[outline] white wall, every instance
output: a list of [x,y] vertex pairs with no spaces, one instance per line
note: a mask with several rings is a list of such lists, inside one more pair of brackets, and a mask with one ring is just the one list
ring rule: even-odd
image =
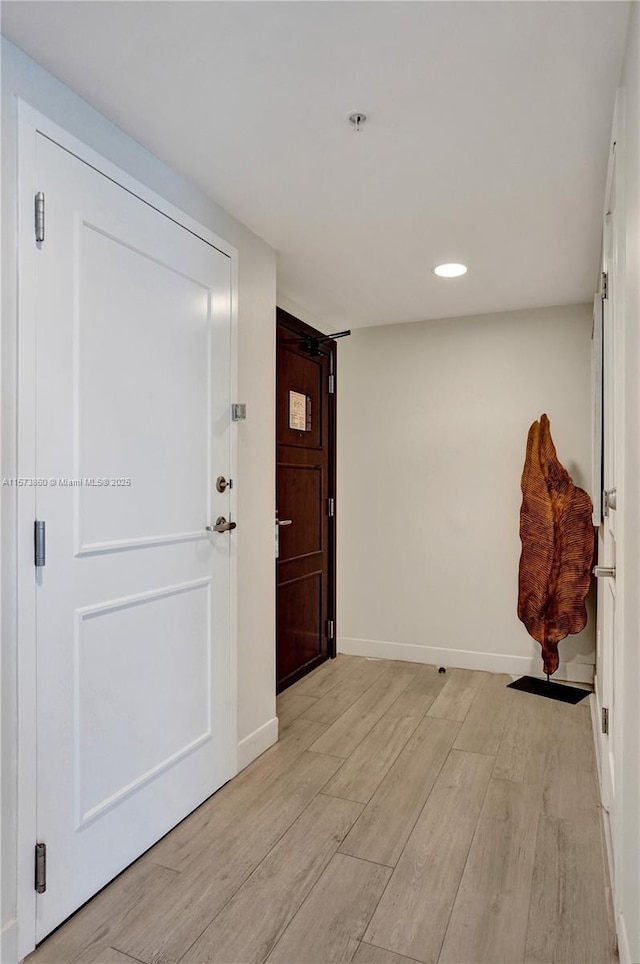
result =
[[[275,467],[275,252],[196,188],[140,146],[8,42],[2,41],[2,285],[2,477],[15,475],[15,402],[16,267],[15,258],[16,132],[15,98],[21,97],[52,120],[235,246],[239,252],[238,400],[247,402],[248,420],[238,426],[238,528],[235,534],[238,556],[238,734],[240,763],[246,764],[276,733],[275,714],[275,676],[273,538]],[[2,489],[2,775],[1,865],[2,869],[2,942],[0,960],[5,964],[14,960],[16,797],[16,668],[15,587],[10,565],[15,551],[10,490]]]
[[624,475],[620,497],[624,523],[622,558],[617,563],[624,583],[623,635],[623,652],[615,655],[621,662],[621,692],[615,695],[620,704],[621,765],[617,774],[616,803],[615,902],[622,964],[634,964],[640,960],[640,594],[640,432],[640,397],[638,387],[640,366],[640,10],[636,1],[632,5],[627,46],[621,84],[624,91],[626,127],[622,148],[625,208],[625,276],[623,280],[624,311],[625,391],[624,418],[620,425],[624,440]]
[[[515,673],[542,672],[540,649],[517,618],[520,482],[529,425],[546,411],[560,458],[578,485],[590,488],[590,359],[591,307],[579,305],[362,329],[341,343],[338,388],[338,525],[339,647],[340,651]],[[560,643],[561,665],[557,678],[592,680],[594,659],[594,622],[591,618],[585,631]]]
[[277,306],[288,312],[296,318],[324,333],[334,332],[339,329],[344,330],[338,323],[334,324],[329,320],[326,319],[322,320],[308,311],[301,305],[289,297],[278,284],[277,295]]

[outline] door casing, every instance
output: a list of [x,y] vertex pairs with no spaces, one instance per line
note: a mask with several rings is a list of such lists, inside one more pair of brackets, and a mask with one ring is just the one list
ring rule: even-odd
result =
[[[42,134],[164,215],[227,255],[231,261],[231,396],[236,396],[238,359],[237,343],[238,253],[236,248],[105,158],[23,101],[18,99],[18,282],[16,391],[11,401],[17,414],[17,478],[35,478],[35,334],[36,326],[33,279],[35,275],[34,198],[37,191],[36,154],[37,135]],[[34,887],[34,850],[37,832],[36,809],[36,695],[35,574],[33,554],[33,524],[35,517],[35,488],[21,488],[20,499],[11,500],[2,522],[16,531],[16,551],[3,575],[4,580],[15,578],[16,591],[17,683],[18,705],[17,883],[18,956],[20,960],[34,949],[36,941],[36,893]],[[232,772],[237,773],[237,553],[233,545],[230,563],[230,719]],[[232,422],[230,458],[232,477],[237,478],[237,450],[236,427]],[[235,488],[231,493],[231,512],[237,517]]]
[[[615,895],[622,892],[620,861],[614,858],[623,854],[622,824],[620,812],[622,765],[623,679],[625,574],[623,565],[625,532],[625,493],[624,354],[625,309],[624,298],[625,257],[624,128],[624,91],[618,88],[612,130],[603,215],[603,239],[602,268],[606,270],[613,295],[613,310],[603,322],[612,326],[613,359],[604,358],[603,371],[607,364],[611,365],[609,382],[612,386],[612,397],[603,399],[604,416],[603,436],[607,429],[607,406],[613,406],[613,428],[615,439],[615,463],[613,467],[617,499],[615,522],[616,577],[615,582],[615,653],[607,693],[603,693],[602,681],[598,673],[603,661],[602,647],[613,643],[603,632],[602,608],[598,612],[595,697],[592,702],[594,730],[604,829],[617,929],[621,933],[621,924]],[[609,732],[614,734],[613,752],[610,759],[609,738],[601,733],[601,713],[605,698],[609,704]],[[604,531],[607,521],[604,517],[598,531],[599,564],[606,565],[608,560],[601,554],[604,547]],[[615,192],[617,216],[609,227],[607,221],[612,192]],[[603,249],[608,229],[612,231],[610,253]],[[599,601],[607,589],[599,586]],[[605,771],[610,765],[613,782]],[[603,486],[607,488],[606,473],[603,473]],[[594,493],[596,501],[601,493]],[[603,447],[608,443],[603,437]],[[615,786],[615,797],[611,796]]]

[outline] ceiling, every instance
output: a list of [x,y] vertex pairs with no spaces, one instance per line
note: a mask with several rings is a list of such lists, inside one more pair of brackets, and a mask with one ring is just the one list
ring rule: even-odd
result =
[[[10,39],[161,159],[184,174],[278,251],[278,290],[325,323],[357,327],[591,300],[595,286],[609,134],[624,45],[629,4],[621,2],[279,2],[133,2],[37,1],[2,3],[2,30]],[[469,273],[458,281],[435,278],[431,268],[444,260],[467,263]],[[368,116],[364,129],[356,135],[346,117],[358,109]]]

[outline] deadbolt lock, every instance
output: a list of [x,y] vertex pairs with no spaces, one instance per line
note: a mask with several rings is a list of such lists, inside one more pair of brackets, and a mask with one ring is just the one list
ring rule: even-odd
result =
[[223,476],[219,476],[216,481],[216,488],[219,493],[224,493],[227,487],[232,488],[232,480],[228,480]]

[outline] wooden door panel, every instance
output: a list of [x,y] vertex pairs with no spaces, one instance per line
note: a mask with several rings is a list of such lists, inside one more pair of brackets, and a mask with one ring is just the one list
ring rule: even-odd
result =
[[[283,388],[277,395],[277,443],[283,445],[317,449],[322,449],[327,440],[324,426],[322,397],[327,387],[323,385],[326,363],[326,358],[302,357],[298,354],[301,342],[300,338],[288,331],[280,340],[278,348],[278,379]],[[306,395],[310,411],[310,430],[301,431],[291,428],[289,422],[290,400],[289,391]]]
[[280,562],[290,561],[314,553],[323,553],[326,541],[324,535],[326,513],[323,509],[323,495],[326,484],[322,465],[280,465],[278,476],[278,510],[280,520],[291,520],[291,525],[280,527]]
[[302,666],[323,655],[323,635],[321,631],[324,591],[322,571],[315,571],[298,577],[288,582],[281,583],[279,587],[278,614],[278,634],[280,659],[279,670],[284,680]]
[[277,343],[277,473],[276,486],[278,519],[285,524],[279,527],[279,550],[276,566],[277,626],[277,690],[281,690],[336,652],[333,637],[328,637],[329,626],[334,625],[335,585],[335,517],[328,515],[329,499],[335,500],[335,394],[329,392],[329,374],[335,371],[335,342],[325,342],[320,354],[311,354],[307,348],[309,337],[321,334],[278,308]]

